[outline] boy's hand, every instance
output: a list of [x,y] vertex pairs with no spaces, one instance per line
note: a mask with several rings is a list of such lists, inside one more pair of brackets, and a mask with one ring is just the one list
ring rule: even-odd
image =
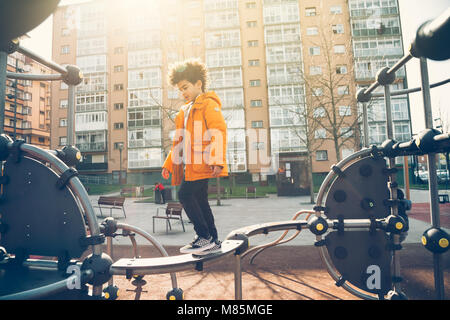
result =
[[212,175],[214,176],[212,177],[218,177],[222,171],[223,169],[223,167],[221,166],[211,166],[212,171],[213,171]]
[[170,176],[170,172],[165,168],[162,169],[162,173],[161,173],[163,178],[167,180],[167,178],[168,180]]

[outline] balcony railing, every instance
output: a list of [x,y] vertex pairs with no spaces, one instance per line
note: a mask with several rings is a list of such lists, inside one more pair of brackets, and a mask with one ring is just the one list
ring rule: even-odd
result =
[[107,148],[106,142],[95,142],[93,143],[82,143],[76,144],[76,147],[82,152],[104,152],[108,149]]

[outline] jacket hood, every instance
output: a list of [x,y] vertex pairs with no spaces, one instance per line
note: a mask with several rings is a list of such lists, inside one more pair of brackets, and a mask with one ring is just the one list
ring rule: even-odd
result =
[[214,91],[209,91],[198,96],[195,101],[194,107],[196,108],[201,107],[204,102],[209,99],[213,100],[217,104],[220,109],[222,107],[220,99]]

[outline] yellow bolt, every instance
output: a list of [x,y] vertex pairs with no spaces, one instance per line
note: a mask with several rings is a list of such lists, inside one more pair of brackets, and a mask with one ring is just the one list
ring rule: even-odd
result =
[[323,224],[319,223],[316,225],[316,230],[321,231],[325,228],[324,227]]
[[398,221],[395,225],[395,226],[397,230],[401,230],[403,227],[403,223],[399,222]]
[[427,244],[427,240],[425,236],[422,236],[421,241],[423,245],[426,245]]
[[176,297],[173,295],[172,294],[169,298],[169,300],[176,300]]
[[110,297],[110,295],[107,291],[104,296],[106,298],[104,299],[109,299]]
[[442,248],[447,248],[449,244],[449,243],[448,239],[444,238],[441,238],[438,243],[440,244],[438,245]]

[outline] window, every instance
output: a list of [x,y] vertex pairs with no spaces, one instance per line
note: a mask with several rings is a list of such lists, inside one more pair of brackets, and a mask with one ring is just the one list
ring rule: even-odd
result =
[[114,90],[117,91],[122,91],[124,88],[123,84],[115,84],[114,86]]
[[315,88],[312,88],[312,92],[314,96],[319,97],[317,96],[322,96],[323,94],[323,89],[319,87]]
[[149,67],[160,66],[162,61],[162,54],[160,49],[146,49],[148,50],[130,51],[128,53],[128,68],[139,68],[144,69],[142,68]]
[[233,47],[241,46],[240,34],[240,30],[218,30],[220,31],[208,32],[205,35],[205,44],[208,49],[214,48],[218,48]]
[[252,128],[262,128],[263,126],[263,121],[253,121],[251,122]]
[[326,137],[326,130],[323,128],[319,129],[318,129],[314,131],[314,135],[315,139],[325,139]]
[[251,107],[261,107],[262,105],[262,100],[251,100]]
[[225,68],[219,68],[211,69],[209,73],[211,86],[210,85],[211,89],[215,88],[214,89],[226,87],[239,87],[243,85],[242,80],[242,69],[239,65],[239,67]]
[[349,106],[339,106],[339,115],[342,116],[349,116],[353,113],[351,111],[351,107]]
[[59,121],[59,126],[62,127],[67,127],[67,119],[65,118],[60,118]]
[[98,37],[82,39],[78,39],[77,42],[77,56],[88,55],[103,54],[107,52],[107,46],[106,37],[102,36],[103,37]]
[[310,55],[320,55],[320,47],[310,47],[309,50]]
[[313,115],[314,118],[319,118],[324,117],[326,112],[325,113],[325,108],[323,107],[318,107],[314,110]]
[[339,5],[334,6],[330,7],[330,13],[333,14],[342,14],[342,7]]
[[394,124],[394,139],[398,141],[407,141],[411,139],[410,127],[408,123],[401,123],[397,124]]
[[76,112],[85,112],[105,110],[107,109],[107,92],[88,92],[90,93],[77,94],[76,99]]
[[122,103],[115,103],[114,105],[114,109],[117,110],[122,110],[124,108],[124,104]]
[[206,62],[207,66],[211,68],[216,67],[221,67],[238,66],[242,65],[241,58],[241,52],[239,48],[220,48],[222,49],[210,50],[206,51]]
[[310,8],[306,8],[305,11],[306,16],[316,16],[316,8],[314,7],[308,7]]
[[259,66],[260,64],[260,60],[258,59],[254,59],[256,60],[249,60],[248,63],[249,66]]
[[402,99],[392,99],[391,105],[392,111],[392,119],[395,120],[408,120],[409,118],[407,105],[407,101]]
[[64,36],[69,36],[70,34],[70,29],[66,28],[62,28],[61,34],[64,38]]
[[76,61],[76,65],[80,68],[83,73],[83,74],[99,72],[106,72],[107,64],[107,62],[106,55],[102,54],[104,55],[92,55],[77,57]]
[[353,44],[355,57],[380,56],[398,55],[402,55],[403,51],[400,37],[383,37],[381,38],[364,38],[360,40],[355,40]]
[[265,25],[269,25],[285,23],[290,23],[299,22],[300,19],[299,14],[299,7],[297,1],[281,1],[271,1],[270,5],[266,5],[264,2],[263,11],[263,19]]
[[257,21],[247,21],[247,27],[249,28],[253,28],[257,27]]
[[322,74],[322,71],[321,66],[310,66],[310,75],[318,75]]
[[60,105],[58,106],[62,109],[66,109],[68,106],[68,100],[66,99],[62,99],[64,100],[60,100]]
[[65,45],[61,47],[61,54],[69,54],[70,52],[70,47],[69,45]]
[[328,157],[327,150],[317,150],[316,153],[316,160],[319,161],[327,161],[328,159]]
[[349,93],[349,87],[347,86],[339,86],[337,92],[338,90],[338,95],[348,95]]
[[115,47],[114,50],[114,54],[123,54],[124,52],[124,47]]
[[116,65],[118,66],[114,66],[114,72],[123,72],[124,70],[124,69],[123,65]]
[[122,122],[117,122],[119,123],[114,123],[114,129],[123,129],[124,127],[124,123]]
[[347,66],[345,65],[339,65],[341,66],[336,66],[336,73],[339,74],[347,74]]
[[248,9],[252,9],[256,8],[256,2],[247,2],[246,4],[246,8]]
[[222,108],[226,109],[227,108],[244,108],[244,99],[243,88],[229,88],[225,89],[220,89],[216,90],[216,94],[221,98],[222,102]]
[[333,48],[334,49],[334,53],[339,54],[344,54],[345,52],[345,45],[334,45]]
[[252,40],[248,41],[248,47],[257,47],[258,45],[258,40]]
[[128,111],[128,128],[139,128],[153,126],[161,126],[161,111],[159,107],[134,107]]
[[351,127],[341,127],[340,129],[340,133],[341,137],[346,138],[351,137],[353,134],[353,129],[352,131]]
[[67,145],[67,137],[65,136],[61,136],[63,137],[59,137],[59,144],[60,146],[64,146]]
[[354,149],[349,149],[345,148],[343,149],[342,150],[342,158],[344,159],[348,157],[349,156],[354,153]]
[[344,32],[344,28],[343,24],[335,24],[337,25],[332,25],[332,32],[335,34],[343,34]]
[[308,27],[306,30],[306,34],[311,36],[314,35],[318,35],[318,28],[316,27]]
[[253,87],[259,87],[261,85],[261,81],[259,79],[257,80],[250,80],[250,86]]
[[138,69],[128,70],[128,88],[132,89],[143,88],[156,87],[161,86],[162,76],[161,72],[161,68],[147,68],[145,69]]
[[193,46],[200,46],[201,42],[201,39],[197,37],[193,37],[191,40],[192,47]]

